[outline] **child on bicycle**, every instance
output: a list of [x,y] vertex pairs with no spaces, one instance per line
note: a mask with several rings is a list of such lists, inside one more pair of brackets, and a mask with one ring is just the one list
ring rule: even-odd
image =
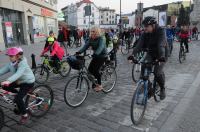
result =
[[55,67],[58,72],[60,69],[60,63],[59,65],[60,59],[61,61],[65,53],[64,52],[63,48],[59,46],[58,42],[56,41],[55,40],[53,37],[49,37],[47,41],[48,41],[48,46],[42,51],[41,56],[43,56],[46,52],[50,51],[51,58],[53,62],[53,67]]
[[[21,48],[15,47],[11,47],[13,48],[9,48],[6,52],[6,55],[9,56],[10,61],[11,62],[4,66],[5,67],[0,68],[0,76],[5,74],[9,72],[11,72],[13,75],[7,79],[3,82],[0,84],[2,85],[4,90],[12,92],[17,94],[15,97],[14,101],[17,105],[17,108],[13,109],[16,114],[20,114],[22,115],[20,121],[20,123],[24,124],[29,118],[29,116],[26,110],[26,107],[23,98],[26,96],[30,89],[32,89],[34,86],[35,78],[33,73],[27,62],[27,60],[24,56],[23,58],[23,51]],[[20,88],[19,91],[14,88]]]

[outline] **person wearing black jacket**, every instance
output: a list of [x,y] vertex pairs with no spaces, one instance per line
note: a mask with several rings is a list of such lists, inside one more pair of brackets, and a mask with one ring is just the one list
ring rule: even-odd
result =
[[[168,56],[168,49],[166,37],[165,30],[158,26],[157,23],[156,19],[153,17],[146,17],[143,21],[142,23],[144,26],[145,31],[141,36],[136,46],[133,50],[133,55],[129,56],[128,59],[128,60],[132,60],[134,55],[135,55],[143,49],[147,49],[147,56],[145,59],[145,60],[152,61],[160,61],[160,64],[156,65],[155,64],[154,71],[155,78],[161,89],[160,95],[160,99],[163,100],[164,100],[166,96],[165,89],[165,81],[164,66]],[[143,72],[143,67],[142,70]],[[141,75],[143,75],[142,73]]]
[[65,43],[65,39],[64,30],[63,32],[64,28],[62,29],[63,28],[59,28],[59,30],[57,40],[60,44],[60,46],[64,48],[65,49],[65,53],[67,56],[67,45]]

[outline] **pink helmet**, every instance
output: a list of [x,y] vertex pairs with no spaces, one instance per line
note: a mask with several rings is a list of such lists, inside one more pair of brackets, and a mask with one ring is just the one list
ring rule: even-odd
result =
[[18,48],[16,47],[10,47],[12,48],[8,48],[6,52],[6,55],[10,56],[14,56],[18,54],[20,52]]
[[21,47],[17,47],[18,49],[18,51],[23,53],[23,49]]

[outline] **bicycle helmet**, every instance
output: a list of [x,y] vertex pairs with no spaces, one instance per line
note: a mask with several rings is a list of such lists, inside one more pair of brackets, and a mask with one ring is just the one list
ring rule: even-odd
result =
[[12,48],[8,48],[6,52],[6,55],[11,56],[15,56],[19,54],[20,52],[18,48],[16,47],[10,47]]
[[147,18],[146,16],[142,23],[144,26],[152,25],[157,23],[156,18],[151,16],[148,16]]
[[54,42],[55,41],[53,37],[49,37],[47,41],[50,42]]

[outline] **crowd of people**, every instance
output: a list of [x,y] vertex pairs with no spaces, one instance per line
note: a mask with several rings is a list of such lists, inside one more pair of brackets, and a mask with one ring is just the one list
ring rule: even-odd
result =
[[[189,50],[188,41],[190,37],[198,33],[198,29],[195,27],[191,30],[186,26],[182,26],[181,28],[168,26],[164,28],[159,27],[154,17],[146,17],[143,22],[143,28],[138,28],[140,27],[125,29],[120,34],[117,30],[111,29],[101,29],[97,27],[93,27],[89,30],[84,29],[82,30],[76,28],[72,30],[71,29],[60,26],[57,38],[52,31],[49,32],[49,36],[47,37],[45,46],[41,53],[41,57],[42,56],[49,51],[53,61],[53,65],[59,72],[59,67],[58,63],[62,60],[65,55],[68,55],[67,51],[67,47],[72,44],[72,37],[74,42],[83,43],[84,45],[81,49],[77,51],[75,55],[79,55],[85,52],[89,47],[94,51],[92,57],[88,70],[97,80],[97,85],[93,85],[93,88],[98,92],[102,90],[103,88],[101,84],[101,76],[99,70],[104,63],[106,59],[108,52],[112,52],[110,56],[112,62],[114,61],[119,46],[119,39],[128,40],[128,44],[132,43],[135,36],[135,47],[132,54],[127,58],[130,60],[142,49],[148,49],[149,54],[146,59],[151,60],[157,60],[161,62],[160,64],[155,66],[154,70],[154,74],[157,81],[161,89],[161,94],[160,96],[161,100],[165,99],[165,75],[163,69],[167,60],[168,56],[167,46],[170,45],[170,55],[172,52],[173,46],[173,42],[175,38],[179,40],[181,45],[185,44],[186,51],[188,54]],[[13,47],[8,49],[6,53],[9,57],[10,61],[7,65],[0,69],[0,76],[10,71],[14,74],[1,84],[8,86],[5,90],[10,90],[13,92],[17,92],[13,89],[16,87],[20,87],[18,94],[15,99],[17,106],[14,113],[18,113],[22,115],[21,122],[25,122],[28,118],[28,115],[25,108],[23,97],[27,94],[28,90],[34,86],[35,78],[28,64],[26,59],[23,55],[23,50],[18,47]]]

